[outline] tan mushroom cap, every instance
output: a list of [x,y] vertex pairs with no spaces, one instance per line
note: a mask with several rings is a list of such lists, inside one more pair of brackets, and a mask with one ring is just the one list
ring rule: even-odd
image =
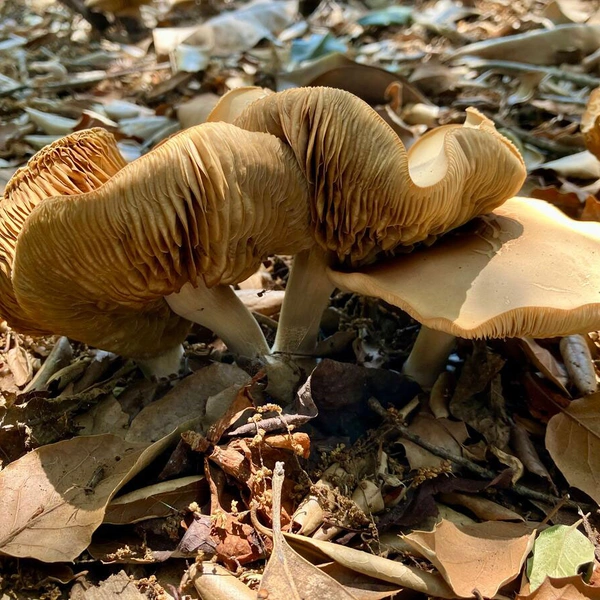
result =
[[195,126],[171,138],[148,154],[127,165],[98,189],[82,195],[50,198],[38,205],[27,219],[18,240],[12,281],[18,300],[30,319],[47,329],[116,353],[138,358],[157,355],[183,341],[189,323],[172,312],[163,297],[179,291],[185,283],[213,285],[235,283],[248,277],[270,253],[296,253],[310,245],[307,185],[289,148],[271,135],[247,132],[226,123]]
[[488,212],[519,191],[526,174],[524,163],[516,148],[495,130],[492,122],[471,108],[464,126],[442,126],[423,138],[408,153],[392,129],[364,102],[348,92],[327,88],[299,88],[271,95],[253,102],[233,123],[247,130],[269,132],[288,143],[311,186],[311,211],[315,237],[320,246],[357,265],[372,260],[377,253],[402,245],[411,245],[439,235],[466,222],[476,215]]
[[585,144],[587,149],[600,160],[600,88],[597,88],[592,91],[588,100],[585,112],[582,116],[580,128],[583,134]]
[[20,307],[14,294],[11,279],[17,237],[33,209],[46,198],[62,195],[81,194],[98,188],[126,165],[117,147],[114,136],[103,129],[95,128],[77,132],[60,139],[35,154],[26,165],[17,171],[9,181],[0,202],[0,315],[14,328],[22,332],[34,334],[48,333],[36,322],[30,320]]
[[365,295],[378,297],[404,310],[427,327],[464,338],[547,337],[590,331],[600,328],[600,223],[572,221],[558,209],[543,201],[517,197],[509,200],[491,214],[478,219],[476,231],[450,234],[430,247],[357,272],[328,271],[332,282],[340,288]]

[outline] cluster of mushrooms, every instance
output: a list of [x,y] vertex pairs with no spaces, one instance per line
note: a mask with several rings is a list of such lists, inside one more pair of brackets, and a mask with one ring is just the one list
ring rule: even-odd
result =
[[[446,362],[456,336],[467,338],[510,337],[551,337],[600,329],[600,223],[575,222],[544,201],[516,197],[527,173],[519,152],[483,115],[470,108],[465,124],[437,127],[406,151],[392,129],[365,103],[348,92],[326,88],[300,88],[277,93],[249,87],[225,94],[206,123],[180,132],[129,165],[124,162],[111,135],[101,129],[81,131],[61,139],[35,155],[8,183],[0,205],[0,313],[18,332],[59,334],[139,361],[149,373],[161,376],[178,370],[190,321],[210,328],[238,355],[273,361],[280,356],[309,355],[316,345],[321,316],[335,287],[379,298],[403,309],[424,325],[403,371],[425,387],[431,386]],[[231,287],[250,276],[272,254],[295,255],[273,348],[269,348],[260,327]]]

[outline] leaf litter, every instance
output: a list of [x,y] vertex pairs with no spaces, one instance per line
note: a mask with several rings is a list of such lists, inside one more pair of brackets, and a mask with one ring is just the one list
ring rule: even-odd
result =
[[[196,327],[186,341],[187,372],[166,381],[146,381],[131,362],[59,337],[33,338],[0,326],[0,591],[8,597],[103,597],[202,598],[302,597],[307,584],[319,597],[385,599],[407,589],[422,597],[462,598],[499,595],[531,599],[599,597],[599,579],[591,569],[578,569],[598,547],[598,387],[599,333],[557,339],[460,343],[444,375],[428,394],[398,374],[419,328],[408,316],[380,302],[338,292],[321,322],[320,362],[291,406],[277,406],[269,395],[268,376],[251,365],[234,366],[222,343]],[[147,2],[130,15],[93,3],[21,0],[0,6],[0,189],[34,152],[64,134],[96,125],[113,132],[127,161],[137,158],[178,130],[205,121],[221,94],[238,86],[253,85],[279,90],[302,85],[338,86],[363,98],[390,124],[407,147],[436,125],[460,122],[468,105],[482,110],[522,150],[529,172],[522,193],[550,201],[576,219],[599,220],[600,182],[598,106],[600,6],[596,2],[475,0],[467,4],[446,0],[410,3],[276,2]],[[271,340],[288,273],[288,257],[272,257],[244,293]],[[557,557],[564,555],[569,536],[546,543],[566,515],[573,524],[569,532],[587,547],[585,558],[562,570]],[[162,575],[173,564],[176,577]],[[576,510],[590,516],[578,523]]]

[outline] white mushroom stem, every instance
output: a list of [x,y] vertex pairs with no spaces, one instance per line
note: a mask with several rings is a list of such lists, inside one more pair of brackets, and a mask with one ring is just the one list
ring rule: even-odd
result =
[[202,284],[194,289],[190,283],[186,283],[178,293],[171,294],[165,298],[172,310],[184,318],[208,328],[221,338],[231,352],[237,355],[253,358],[263,356],[270,352],[263,333],[252,314],[237,296],[231,287],[227,285],[219,285],[209,288]]
[[324,311],[328,305],[334,286],[330,281],[326,273],[327,264],[325,256],[321,250],[314,248],[296,254],[290,273],[284,298],[275,341],[272,352],[295,354],[309,354],[314,350],[317,340],[321,318]]
[[445,368],[449,356],[456,342],[456,336],[422,326],[409,356],[402,367],[402,373],[412,378],[424,389],[430,389],[439,375]]
[[176,374],[180,371],[184,353],[183,346],[180,344],[159,356],[145,359],[137,359],[135,361],[142,372],[147,378],[155,377],[159,379],[165,377]]

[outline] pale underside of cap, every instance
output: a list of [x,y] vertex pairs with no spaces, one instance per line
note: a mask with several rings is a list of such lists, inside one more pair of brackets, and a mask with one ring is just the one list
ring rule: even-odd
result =
[[100,127],[73,133],[54,142],[34,155],[25,166],[18,170],[9,181],[0,202],[0,314],[12,327],[21,332],[34,334],[47,333],[37,321],[31,321],[21,309],[14,294],[11,279],[17,237],[30,213],[44,199],[61,195],[67,196],[84,193],[96,189],[106,182],[126,164],[119,151],[113,135]]
[[247,278],[270,253],[292,254],[311,246],[307,185],[288,147],[271,135],[247,132],[225,123],[210,123],[187,129],[127,166],[97,190],[77,196],[46,199],[30,214],[18,239],[13,278],[17,298],[32,320],[38,320],[45,328],[101,348],[134,357],[153,356],[183,340],[186,330],[163,298],[180,290],[184,283],[214,285],[235,283]]
[[432,247],[393,259],[389,262],[354,272],[328,271],[332,282],[340,288],[365,295],[378,297],[406,311],[423,325],[464,338],[551,337],[600,329],[600,223],[572,221],[559,210],[544,201],[522,198],[512,198],[496,209],[493,214],[481,218],[475,232],[463,231],[452,233],[436,242]]
[[399,245],[409,246],[435,237],[468,221],[474,216],[488,212],[519,191],[526,174],[523,161],[515,147],[495,130],[492,122],[475,111],[471,111],[465,126],[442,126],[425,136],[408,153],[392,129],[364,102],[348,92],[327,88],[301,88],[270,95],[252,102],[233,123],[247,130],[269,132],[288,143],[311,187],[311,212],[314,238],[322,248],[336,254],[339,260],[357,264],[372,261],[378,253],[391,250]]

